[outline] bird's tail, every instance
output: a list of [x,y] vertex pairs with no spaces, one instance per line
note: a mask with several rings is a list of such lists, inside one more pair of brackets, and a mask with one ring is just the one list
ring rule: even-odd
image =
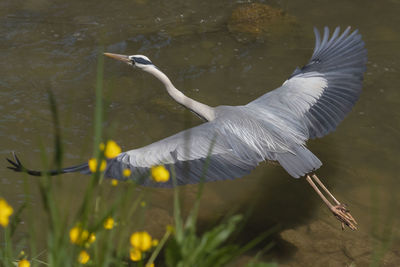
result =
[[309,150],[303,146],[300,146],[292,148],[293,153],[277,153],[276,159],[285,170],[294,178],[298,178],[318,169],[322,164],[320,160]]
[[53,176],[65,173],[78,172],[85,174],[89,174],[90,170],[88,166],[88,163],[84,163],[79,165],[63,168],[56,170],[43,171],[33,170],[28,169],[23,166],[19,159],[14,152],[12,152],[14,160],[7,158],[7,161],[12,165],[7,167],[9,169],[13,170],[17,172],[24,172],[30,174],[28,175],[37,176],[43,176],[48,175]]

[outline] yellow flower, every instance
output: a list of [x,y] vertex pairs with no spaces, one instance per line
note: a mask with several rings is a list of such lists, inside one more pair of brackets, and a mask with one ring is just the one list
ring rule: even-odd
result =
[[158,245],[159,243],[160,242],[156,239],[153,239],[152,244],[153,247]]
[[131,245],[135,248],[141,251],[145,251],[149,250],[152,246],[152,237],[145,231],[141,232],[136,232],[131,235],[130,240]]
[[94,233],[91,233],[89,236],[88,240],[86,240],[90,243],[92,243],[96,241],[96,237]]
[[70,242],[74,244],[77,244],[78,242],[79,236],[80,238],[81,228],[77,227],[72,227],[74,228],[70,229],[69,235],[70,239]]
[[90,235],[88,231],[83,229],[79,226],[76,226],[72,228],[69,233],[71,243],[79,245],[81,245],[87,242],[90,244],[91,243],[95,242],[96,238],[95,234],[93,233],[92,232]]
[[170,233],[174,232],[174,227],[171,225],[167,225],[166,227],[166,231]]
[[90,255],[84,250],[82,250],[79,254],[78,258],[78,262],[82,264],[86,264],[90,259]]
[[83,230],[81,233],[80,237],[81,241],[85,241],[88,240],[89,236],[89,232],[87,230]]
[[[93,158],[91,158],[88,162],[89,168],[92,173],[96,172],[97,166],[97,159]],[[106,168],[106,161],[104,160],[102,160],[99,170],[101,172],[105,170]]]
[[162,165],[157,165],[159,166],[155,166],[151,167],[151,174],[153,179],[157,182],[167,182],[169,179],[170,175],[167,169]]
[[152,264],[146,264],[145,267],[154,267],[155,266],[154,263],[150,263]]
[[24,259],[22,261],[21,259],[18,263],[18,267],[30,267],[30,262],[28,260]]
[[113,186],[117,186],[118,184],[118,180],[116,179],[111,179],[111,185]]
[[133,261],[140,261],[142,258],[142,254],[140,250],[136,248],[131,248],[130,251],[130,259]]
[[131,170],[126,168],[126,169],[123,170],[123,175],[124,177],[128,177],[131,176]]
[[103,150],[105,149],[104,153],[105,157],[109,158],[113,158],[117,156],[121,153],[121,149],[115,141],[111,140],[108,140],[105,146],[104,143],[101,143],[100,146],[100,150],[104,151]]
[[114,223],[115,223],[113,218],[112,217],[108,217],[104,222],[103,225],[105,229],[109,230],[113,228],[114,227]]
[[83,230],[80,226],[76,226],[72,228],[69,233],[71,243],[76,244],[80,244],[88,238],[88,232],[87,230]]
[[145,201],[141,201],[140,204],[141,207],[146,207],[146,205],[147,205]]
[[4,226],[2,227],[7,227],[9,223],[9,218],[12,214],[13,212],[13,208],[9,205],[8,204],[3,198],[0,198],[0,225]]

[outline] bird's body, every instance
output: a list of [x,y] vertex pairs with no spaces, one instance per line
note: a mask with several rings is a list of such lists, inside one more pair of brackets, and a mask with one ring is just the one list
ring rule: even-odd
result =
[[[151,144],[147,146],[122,153],[110,163],[105,175],[112,177],[121,177],[121,172],[127,167],[139,173],[132,173],[133,177],[145,174],[151,166],[162,164],[168,167],[174,164],[177,178],[179,184],[197,183],[203,173],[203,167],[209,154],[210,160],[205,177],[206,181],[211,181],[236,178],[247,174],[261,162],[265,160],[278,161],[290,173],[295,177],[299,177],[320,167],[321,163],[305,146],[307,129],[295,120],[285,120],[283,116],[274,114],[265,109],[261,109],[249,104],[245,106],[219,106],[215,108],[215,116],[213,120]],[[146,184],[162,186],[168,186],[172,183],[159,184],[144,180]],[[131,166],[139,167],[140,169],[132,169]],[[186,169],[184,163],[189,165]]]
[[[174,100],[192,111],[207,122],[141,148],[127,151],[108,161],[105,173],[107,177],[124,179],[123,170],[131,169],[131,178],[144,185],[171,186],[172,182],[160,184],[148,179],[138,179],[138,177],[148,178],[150,167],[157,165],[165,165],[169,170],[173,167],[179,185],[199,182],[202,177],[207,181],[211,181],[238,178],[247,174],[261,162],[267,160],[277,161],[295,179],[305,175],[312,186],[316,189],[309,175],[323,164],[306,146],[306,141],[311,138],[321,137],[334,130],[357,101],[361,92],[363,76],[367,59],[364,43],[357,31],[350,32],[350,26],[341,34],[338,26],[330,37],[329,29],[325,27],[323,36],[315,29],[316,42],[313,54],[309,62],[302,69],[297,68],[281,87],[266,93],[248,104],[241,106],[219,106],[214,108],[191,99],[175,88],[169,78],[152,63],[146,56],[138,55],[129,56],[106,53],[107,56],[117,59],[151,74],[163,83],[167,91]],[[352,225],[352,218],[339,202],[333,198],[337,206],[332,206],[324,200],[337,217],[348,225]],[[77,172],[90,173],[87,163],[77,166],[63,169],[59,171],[50,171],[51,175],[68,172]],[[33,175],[41,175],[41,172],[28,170],[15,158],[16,163],[9,160],[15,171],[25,171]],[[314,179],[320,184],[319,178]]]

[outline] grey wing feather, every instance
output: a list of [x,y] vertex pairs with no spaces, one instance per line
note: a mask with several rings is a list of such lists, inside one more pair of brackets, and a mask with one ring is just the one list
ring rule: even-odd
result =
[[282,116],[289,117],[300,120],[307,128],[309,138],[321,137],[334,130],[352,108],[355,103],[358,99],[361,92],[363,74],[366,68],[367,57],[367,53],[360,35],[357,30],[353,31],[350,35],[350,26],[340,35],[340,27],[336,28],[332,36],[329,39],[329,29],[325,27],[322,41],[318,30],[314,28],[315,36],[315,46],[313,54],[309,62],[305,66],[300,69],[296,69],[290,78],[279,88],[267,93],[247,105],[268,109],[275,112],[281,112]]
[[211,181],[238,178],[247,174],[257,166],[258,162],[264,159],[255,156],[255,153],[249,152],[244,157],[244,145],[239,145],[233,149],[232,146],[234,143],[238,144],[241,142],[233,136],[229,137],[222,135],[219,125],[214,122],[209,122],[184,131],[144,147],[122,153],[108,164],[105,176],[119,179],[123,179],[122,171],[127,168],[132,171],[131,178],[135,179],[139,184],[153,186],[169,187],[172,186],[172,179],[166,183],[155,183],[150,179],[150,167],[162,164],[169,170],[175,172],[178,185],[197,183],[204,177],[204,181]]
[[237,178],[246,175],[261,162],[267,159],[279,162],[292,176],[297,178],[320,167],[322,163],[304,146],[305,136],[293,129],[298,122],[288,120],[284,122],[279,117],[264,110],[259,110],[245,106],[230,107],[226,106],[222,106],[215,108],[218,116],[215,120],[184,131],[139,149],[135,149],[121,154],[107,165],[106,177],[123,179],[122,172],[126,167],[132,171],[132,178],[140,184],[158,186],[172,186],[172,181],[165,183],[156,183],[149,179],[149,171],[152,166],[163,164],[167,169],[175,171],[178,185],[197,183],[204,177],[204,181],[212,181]]

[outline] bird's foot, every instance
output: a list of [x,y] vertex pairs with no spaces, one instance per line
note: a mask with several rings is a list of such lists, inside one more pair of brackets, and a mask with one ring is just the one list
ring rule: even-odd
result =
[[357,223],[356,221],[350,213],[350,212],[346,207],[346,205],[340,203],[340,204],[330,207],[331,212],[332,212],[337,219],[341,222],[342,226],[342,230],[344,230],[345,226],[347,226],[352,230],[357,230],[357,226],[356,228]]
[[7,166],[7,168],[17,172],[24,172],[26,170],[25,168],[20,161],[16,155],[15,152],[12,152],[12,153],[14,160],[14,161],[8,158],[5,159],[11,164],[11,166]]
[[[357,223],[344,204],[340,203],[332,194],[323,184],[315,174],[311,176],[307,174],[306,179],[312,187],[317,193],[328,207],[337,219],[341,222],[343,231],[346,225],[352,230],[357,230]],[[323,193],[322,193],[314,182],[315,181],[322,189],[332,200],[333,204],[327,199]]]
[[7,166],[7,168],[12,170],[16,172],[24,172],[30,175],[35,176],[41,176],[42,174],[42,172],[38,171],[30,170],[24,167],[20,160],[19,159],[16,155],[15,152],[12,152],[12,153],[14,160],[14,161],[8,158],[5,159],[11,164],[11,166]]

